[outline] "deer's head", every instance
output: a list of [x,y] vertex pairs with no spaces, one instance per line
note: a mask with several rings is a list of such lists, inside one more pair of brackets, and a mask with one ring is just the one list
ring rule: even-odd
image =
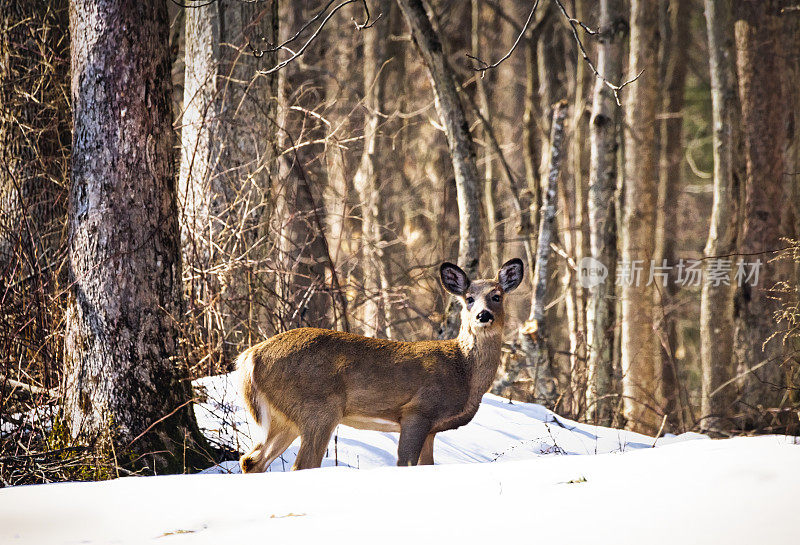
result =
[[461,320],[473,333],[493,331],[502,331],[505,316],[503,305],[504,295],[516,288],[522,281],[524,270],[523,262],[516,258],[505,263],[500,269],[495,279],[483,279],[471,281],[463,270],[456,265],[446,262],[441,265],[440,270],[441,281],[445,290],[458,298],[462,305]]

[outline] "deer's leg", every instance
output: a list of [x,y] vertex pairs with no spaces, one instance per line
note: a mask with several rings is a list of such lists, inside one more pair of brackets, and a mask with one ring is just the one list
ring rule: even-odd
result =
[[266,439],[255,447],[246,455],[241,458],[240,462],[243,473],[248,473],[263,472],[281,454],[285,451],[298,435],[296,428],[289,423],[278,418],[274,418],[271,423]]
[[401,429],[398,448],[398,466],[405,466],[416,465],[420,458],[421,451],[432,426],[430,419],[418,414],[410,414],[401,418]]
[[430,433],[426,438],[423,444],[422,449],[420,453],[418,465],[434,465],[433,450],[435,433]]
[[301,445],[295,462],[292,469],[295,470],[307,469],[320,467],[327,447],[334,429],[337,423],[336,421],[328,421],[330,422],[317,423],[301,431],[300,435],[301,439]]

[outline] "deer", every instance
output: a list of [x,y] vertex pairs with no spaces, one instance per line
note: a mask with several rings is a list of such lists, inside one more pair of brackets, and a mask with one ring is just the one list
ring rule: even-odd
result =
[[397,466],[432,465],[435,433],[460,427],[470,422],[494,379],[500,362],[503,329],[505,320],[504,296],[520,285],[525,270],[521,259],[511,259],[500,268],[495,278],[471,281],[462,269],[449,262],[442,263],[439,270],[442,287],[461,303],[461,324],[457,338],[446,340],[428,340],[408,342],[380,339],[326,329],[303,327],[282,332],[242,352],[236,362],[244,404],[252,417],[263,429],[265,438],[239,459],[243,473],[263,472],[299,435],[301,443],[292,471],[320,467],[332,434],[339,423],[361,429],[400,433],[397,456]]

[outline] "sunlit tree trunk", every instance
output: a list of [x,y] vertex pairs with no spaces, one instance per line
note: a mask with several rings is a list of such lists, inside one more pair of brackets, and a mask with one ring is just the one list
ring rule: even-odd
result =
[[[494,167],[494,153],[489,145],[485,144],[483,156],[484,164],[483,197],[487,230],[487,245],[489,260],[489,269],[493,271],[499,270],[501,265],[503,237],[499,204],[497,200],[497,184]],[[481,39],[482,33],[481,22],[486,17],[486,13],[482,11],[483,2],[479,0],[471,0],[471,55],[476,58],[483,58]],[[487,93],[486,74],[481,77],[475,79],[478,106],[484,119],[491,124],[492,114],[489,98]],[[486,26],[490,26],[494,20],[489,18]]]
[[[615,194],[618,178],[617,168],[621,115],[612,91],[603,81],[596,79],[594,85],[592,111],[590,122],[590,174],[588,200],[591,258],[607,269],[607,276],[599,282],[588,282],[587,319],[587,368],[588,380],[586,406],[588,421],[602,425],[610,425],[616,400],[613,376],[616,302],[614,281],[616,273],[617,241]],[[600,32],[598,46],[598,70],[608,81],[617,82],[621,80],[624,43],[628,30],[622,0],[602,0],[600,6]],[[597,266],[588,261],[581,272],[584,278],[591,280],[590,271]]]
[[[738,103],[737,99],[733,26],[730,0],[705,0],[705,14],[709,47],[712,108],[712,136],[714,160],[714,196],[708,237],[703,256],[709,259],[719,256],[728,256],[735,251],[737,228],[738,186],[739,182],[734,169],[735,137]],[[730,428],[726,418],[730,415],[735,385],[727,384],[733,377],[732,357],[733,337],[733,290],[730,285],[705,282],[702,287],[700,324],[702,384],[701,401],[701,429],[716,430]],[[706,272],[710,266],[707,261]]]
[[171,89],[167,9],[165,0],[145,0],[135,3],[106,0],[73,0],[71,4],[73,139],[69,218],[69,261],[70,279],[65,338],[65,420],[73,434],[89,441],[99,437],[101,449],[114,443],[117,460],[163,472],[179,472],[202,463],[203,441],[194,418],[190,384],[180,360],[176,325],[182,316],[181,267],[173,156]]
[[[658,11],[649,1],[631,0],[629,72],[634,75],[641,73],[638,79],[625,88],[625,165],[622,232],[621,237],[621,261],[630,273],[621,285],[622,309],[621,338],[624,405],[625,418],[632,429],[653,433],[660,427],[660,357],[653,327],[654,321],[653,285],[647,285],[650,268],[655,248],[655,212],[657,192],[657,157],[655,143],[655,118],[658,94],[657,45]],[[636,279],[636,269],[641,270],[640,277]]]
[[371,28],[363,31],[363,79],[365,98],[364,146],[359,167],[354,177],[354,185],[359,194],[362,212],[362,266],[366,299],[363,308],[363,332],[366,336],[386,338],[391,336],[389,313],[386,294],[389,287],[389,265],[385,253],[388,242],[385,232],[386,216],[384,209],[384,184],[389,178],[389,170],[379,162],[385,150],[379,131],[382,119],[381,115],[385,110],[385,91],[387,52],[389,36],[390,0],[382,0],[375,6],[382,15]]
[[184,260],[188,275],[187,291],[192,306],[198,306],[206,333],[211,336],[213,355],[230,364],[236,353],[263,336],[258,330],[263,314],[265,296],[256,292],[267,245],[264,241],[272,200],[272,180],[275,169],[275,153],[277,74],[261,75],[257,70],[270,68],[275,63],[275,54],[266,53],[260,58],[253,54],[277,42],[277,2],[222,0],[191,7],[186,10],[184,102],[179,189]]
[[[473,279],[478,271],[478,264],[481,253],[480,226],[480,203],[479,194],[480,182],[476,161],[476,154],[466,115],[457,90],[453,72],[446,59],[439,36],[434,31],[422,0],[397,0],[411,32],[412,38],[427,68],[434,92],[436,109],[446,134],[455,177],[459,215],[459,246],[458,265]],[[459,325],[458,306],[451,299],[440,334],[441,338],[455,338]]]

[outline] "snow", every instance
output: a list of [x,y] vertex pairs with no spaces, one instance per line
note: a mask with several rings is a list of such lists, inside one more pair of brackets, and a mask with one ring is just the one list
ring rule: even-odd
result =
[[[168,543],[221,544],[243,542],[288,543],[490,543],[494,542],[577,543],[770,543],[797,543],[796,507],[800,498],[800,447],[796,438],[777,436],[711,440],[695,433],[655,440],[643,435],[571,422],[539,406],[508,401],[488,394],[474,420],[463,428],[437,435],[435,467],[394,468],[397,435],[339,427],[322,469],[287,473],[296,452],[296,444],[263,475],[224,474],[236,464],[214,468],[215,474],[120,479],[103,482],[26,486],[0,490],[0,543]],[[234,392],[230,376],[201,379],[209,399],[196,407],[199,422],[211,439],[244,449],[258,430],[248,423]]]

